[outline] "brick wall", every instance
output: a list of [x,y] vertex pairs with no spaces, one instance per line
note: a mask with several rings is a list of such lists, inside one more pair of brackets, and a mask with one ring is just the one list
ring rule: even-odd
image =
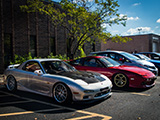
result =
[[[23,12],[21,11],[19,6],[22,5],[26,4],[26,0],[1,0],[0,3],[1,7],[0,12],[0,19],[1,17],[0,24],[0,47],[1,45],[0,52],[0,63],[1,61],[0,68],[0,73],[2,73],[4,69],[3,64],[4,64],[3,57],[4,59],[3,50],[3,41],[3,37],[4,33],[7,33],[12,35],[12,37],[13,57],[15,53],[16,54],[20,55],[24,55],[29,53],[30,45],[30,35],[32,35],[36,36],[37,44],[37,56],[44,57],[46,57],[49,53],[50,55],[50,37],[55,37],[56,43],[56,47],[55,45],[56,50],[56,54],[66,54],[66,34],[65,30],[59,27],[55,28],[51,23],[47,16],[36,13],[29,13]],[[4,21],[4,23],[2,26],[2,21]],[[2,29],[3,27],[4,31],[3,33]]]
[[149,51],[150,49],[150,42],[149,35],[139,35],[135,36],[126,36],[129,37],[133,40],[126,42],[128,43],[120,43],[122,44],[118,43],[113,43],[112,41],[108,40],[106,44],[102,43],[101,44],[101,50],[103,51],[108,49],[111,50],[120,50],[130,52],[134,52],[135,50],[139,52],[145,51]]

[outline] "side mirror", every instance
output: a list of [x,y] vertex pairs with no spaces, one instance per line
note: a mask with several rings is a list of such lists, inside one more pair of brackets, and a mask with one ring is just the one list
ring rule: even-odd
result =
[[36,70],[33,72],[39,76],[43,75],[43,74],[42,70]]

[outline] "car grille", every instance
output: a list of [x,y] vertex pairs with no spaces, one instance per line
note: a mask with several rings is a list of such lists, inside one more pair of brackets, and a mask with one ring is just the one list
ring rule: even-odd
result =
[[148,81],[143,82],[142,84],[145,85],[150,85],[154,84],[154,83],[157,78],[150,78],[150,80]]
[[112,91],[109,89],[107,88],[109,87],[102,89],[99,90],[102,91],[98,93],[93,97],[99,97],[109,93],[110,92]]

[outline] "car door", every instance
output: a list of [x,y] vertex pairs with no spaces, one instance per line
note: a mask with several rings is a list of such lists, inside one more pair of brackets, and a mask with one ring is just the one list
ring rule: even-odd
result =
[[35,74],[35,70],[41,70],[41,68],[38,62],[34,61],[30,61],[29,63],[28,61],[22,69],[25,71],[25,75],[27,82],[26,82],[27,84],[25,85],[26,87],[27,88],[34,91],[46,94],[48,94],[50,89],[49,83],[46,79],[44,74],[40,75],[39,76],[36,72]]

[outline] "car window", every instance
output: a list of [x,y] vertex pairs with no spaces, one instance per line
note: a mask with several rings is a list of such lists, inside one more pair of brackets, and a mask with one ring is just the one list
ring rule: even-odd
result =
[[70,62],[71,65],[82,65],[83,63],[83,58],[79,59],[78,59]]
[[110,52],[109,57],[115,60],[118,60],[116,56],[116,54],[112,53],[111,54]]
[[110,53],[109,57],[117,61],[130,62],[130,60],[123,56],[119,54],[114,53]]
[[150,58],[151,58],[151,55],[147,53],[142,53],[145,55]]
[[100,63],[101,62],[94,58],[87,58],[86,60],[85,58],[84,65],[84,66],[97,67],[102,67],[104,66]]
[[159,57],[159,56],[155,54],[151,54],[151,58]]
[[141,59],[129,53],[124,52],[122,53],[121,53],[124,57],[130,59],[135,60],[139,60]]
[[108,53],[97,53],[97,55],[101,56],[105,56],[108,57]]
[[110,53],[110,58],[115,59],[113,60],[119,61],[121,59],[126,59],[121,55],[113,53]]
[[62,61],[44,61],[42,62],[41,63],[46,73],[53,74],[57,74],[61,72],[65,72],[64,71],[66,72],[71,71],[69,72],[76,71],[76,69],[67,63]]
[[41,69],[38,63],[33,61],[29,62],[27,62],[22,69],[26,71],[33,72],[36,70],[40,70]]

